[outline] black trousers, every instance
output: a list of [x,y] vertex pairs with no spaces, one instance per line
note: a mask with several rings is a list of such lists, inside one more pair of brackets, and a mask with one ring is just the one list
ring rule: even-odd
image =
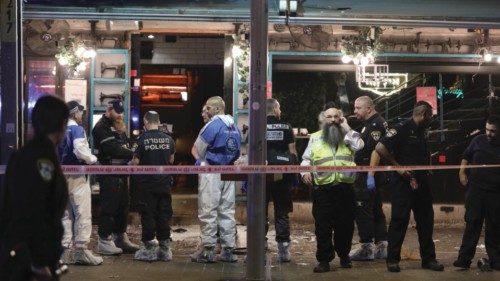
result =
[[127,223],[127,218],[129,210],[129,197],[127,181],[127,177],[113,176],[100,176],[98,180],[100,187],[100,199],[101,209],[99,217],[99,226],[98,233],[100,237],[106,237],[113,233],[123,233],[126,231]]
[[376,189],[372,191],[368,190],[366,185],[367,173],[358,173],[354,186],[356,202],[355,217],[361,244],[362,243],[369,243],[373,242],[375,237],[375,242],[383,241],[387,241],[387,233],[386,218],[383,212],[381,195],[379,189],[382,185],[383,178],[377,173],[375,177],[376,183]]
[[[291,193],[292,185],[292,181],[287,178],[274,182],[267,182],[266,195],[266,215],[267,217],[268,211],[268,206],[271,199],[272,199],[274,207],[274,218],[275,222],[276,238],[275,238],[277,242],[290,242],[290,226],[289,213],[293,211],[292,192]],[[269,222],[266,222],[266,235],[269,228]],[[267,221],[269,220],[266,216]]]
[[434,221],[433,202],[432,195],[429,186],[427,174],[421,173],[417,174],[418,189],[414,190],[410,187],[409,180],[403,178],[396,173],[391,176],[390,184],[392,209],[391,212],[391,219],[388,231],[388,253],[387,262],[399,262],[401,258],[400,253],[407,229],[411,211],[413,211],[415,220],[420,248],[420,255],[423,264],[436,259],[435,250],[435,246],[433,240],[433,227]]
[[[314,186],[313,194],[313,216],[315,220],[315,231],[317,243],[316,258],[319,262],[329,262],[333,260],[336,252],[341,259],[347,258],[351,248],[354,229],[354,219],[355,199],[352,184],[342,183],[334,186],[329,185],[319,186]],[[333,244],[332,241],[332,230],[333,232]]]
[[142,241],[145,242],[153,240],[156,237],[159,241],[166,240],[171,238],[170,223],[173,214],[172,207],[172,200],[169,187],[165,186],[147,186],[139,184],[137,192],[138,200],[138,209],[141,216],[142,232]]
[[485,223],[485,244],[487,253],[491,264],[500,264],[500,193],[493,193],[480,190],[480,186],[474,186],[468,185],[469,191],[466,197],[465,206],[466,210],[465,217],[466,224],[458,259],[463,261],[470,262],[473,258],[475,254],[477,244],[482,230],[483,220]]

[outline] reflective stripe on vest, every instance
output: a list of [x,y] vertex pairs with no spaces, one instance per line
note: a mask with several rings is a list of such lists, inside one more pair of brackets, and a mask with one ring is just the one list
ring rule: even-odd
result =
[[[311,164],[319,166],[356,166],[354,159],[354,154],[344,143],[340,143],[333,156],[333,149],[329,145],[322,141],[318,141],[313,144],[311,151]],[[313,175],[315,185],[322,185],[334,183],[353,183],[356,175],[355,172],[314,172]]]

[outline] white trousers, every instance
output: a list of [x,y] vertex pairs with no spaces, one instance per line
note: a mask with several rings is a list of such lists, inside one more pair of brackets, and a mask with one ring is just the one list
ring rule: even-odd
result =
[[236,224],[235,221],[235,181],[221,181],[221,174],[200,174],[199,179],[198,202],[198,216],[200,221],[201,237],[203,246],[215,246],[217,239],[216,235],[219,228],[220,240],[223,247],[235,247]]
[[66,248],[70,248],[73,239],[75,247],[80,248],[85,248],[89,242],[92,230],[91,209],[91,190],[89,182],[87,180],[86,176],[78,175],[69,175],[71,176],[66,176],[68,187],[69,198],[67,206],[62,219],[62,223],[64,228],[64,234],[62,240],[62,246]]

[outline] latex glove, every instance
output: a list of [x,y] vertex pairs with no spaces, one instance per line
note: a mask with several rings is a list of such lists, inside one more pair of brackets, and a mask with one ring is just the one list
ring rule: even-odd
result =
[[202,160],[201,159],[197,159],[195,163],[196,166],[201,166],[202,162]]
[[367,185],[367,189],[370,191],[376,190],[374,189],[376,188],[374,176],[370,175],[367,176],[367,182],[366,180]]
[[242,193],[246,194],[248,189],[248,181],[244,181],[241,186],[241,189]]

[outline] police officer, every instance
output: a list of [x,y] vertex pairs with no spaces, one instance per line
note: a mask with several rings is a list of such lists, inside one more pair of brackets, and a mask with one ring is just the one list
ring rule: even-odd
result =
[[[149,261],[159,260],[166,261],[172,260],[172,253],[170,247],[171,236],[169,223],[172,216],[172,208],[171,189],[173,180],[172,175],[166,174],[159,175],[141,175],[137,176],[139,202],[138,203],[142,227],[142,239],[144,246],[136,252],[134,258],[138,260]],[[146,131],[139,137],[137,149],[135,150],[133,163],[137,165],[157,165],[162,166],[174,164],[175,144],[172,137],[158,129],[160,122],[159,114],[155,111],[147,111],[144,116],[144,127]],[[155,239],[155,237],[159,242],[159,250]]]
[[[435,247],[433,240],[433,226],[434,220],[433,203],[427,171],[419,171],[399,170],[391,175],[390,181],[391,205],[391,219],[388,232],[388,242],[387,267],[389,272],[399,272],[400,253],[408,225],[411,211],[413,210],[420,245],[421,267],[435,271],[443,271],[444,267],[436,260]],[[404,122],[398,124],[393,128],[389,129],[386,136],[382,137],[376,148],[377,153],[393,166],[408,165],[429,165],[430,157],[425,137],[425,129],[429,126],[432,119],[432,107],[424,101],[418,101],[413,110],[412,118]]]
[[[266,194],[266,210],[271,197],[274,205],[274,215],[276,235],[276,240],[278,244],[278,260],[281,262],[290,262],[291,258],[289,249],[290,245],[290,223],[288,213],[293,211],[292,195],[291,191],[294,174],[283,174],[281,179],[267,183]],[[267,147],[267,157],[268,165],[294,165],[296,162],[296,156],[295,139],[291,125],[280,120],[281,116],[281,111],[279,102],[275,99],[268,99],[266,104],[267,116],[267,129],[266,133]],[[268,229],[268,222],[266,225],[266,234]]]
[[[97,178],[100,186],[100,196],[101,208],[98,235],[99,233],[98,252],[104,255],[115,255],[123,252],[134,253],[140,248],[136,245],[131,243],[126,233],[128,211],[129,209],[129,198],[127,181],[127,177],[115,175],[102,175]],[[92,131],[94,146],[98,151],[98,160],[103,165],[121,165],[125,164],[132,159],[133,153],[128,147],[128,139],[123,131],[123,101],[116,99],[109,102],[105,113],[95,126]]]
[[[235,223],[235,181],[221,181],[221,174],[208,174],[200,179],[198,198],[198,216],[200,220],[202,247],[190,257],[193,262],[207,263],[216,262],[215,249],[217,228],[219,229],[221,243],[223,247],[218,260],[225,262],[237,262],[237,257],[234,253],[236,228]],[[206,103],[208,114],[211,120],[201,129],[192,150],[198,164],[209,165],[232,165],[238,159],[240,152],[241,135],[231,116],[225,114],[225,104],[222,98],[217,95],[208,99]]]
[[68,199],[68,188],[60,166],[56,151],[58,145],[64,137],[69,114],[67,106],[63,101],[56,97],[48,95],[39,98],[34,107],[31,115],[34,132],[34,138],[18,151],[11,156],[7,167],[4,184],[0,194],[0,280],[58,280],[59,267],[58,262],[63,250],[61,246],[61,239],[64,232],[61,221]]
[[481,270],[488,271],[492,269],[500,270],[500,168],[492,168],[468,169],[467,165],[496,165],[500,164],[500,116],[491,115],[487,120],[485,127],[486,133],[475,137],[463,154],[459,176],[461,184],[468,188],[466,196],[465,206],[466,210],[465,217],[466,224],[460,249],[458,259],[452,264],[456,267],[463,268],[469,268],[475,253],[477,244],[482,230],[483,220],[485,223],[485,241],[486,249],[489,259],[481,266]]
[[[359,249],[351,251],[350,256],[351,260],[360,261],[379,259],[385,259],[387,255],[387,233],[385,216],[382,209],[382,202],[380,193],[377,187],[381,185],[382,180],[379,175],[376,181],[373,172],[362,172],[357,174],[357,178],[354,185],[354,189],[356,197],[356,220],[361,246]],[[381,136],[385,135],[387,124],[383,118],[378,114],[371,98],[367,96],[361,96],[355,100],[354,111],[357,119],[363,121],[363,126],[360,132],[365,145],[363,149],[356,152],[355,159],[356,164],[361,166],[374,166],[378,165],[377,161],[370,165],[370,160],[375,147]],[[373,156],[378,160],[378,153]]]
[[[352,188],[355,178],[355,172],[324,172],[302,173],[302,180],[307,184],[313,186],[313,214],[315,221],[315,231],[317,243],[316,258],[319,263],[313,270],[316,274],[330,271],[329,262],[333,260],[336,252],[340,259],[341,267],[350,268],[352,264],[348,256],[351,246],[354,227],[354,216],[355,200]],[[321,131],[312,134],[307,148],[302,157],[302,166],[355,166],[354,157],[354,152],[362,149],[364,144],[359,133],[351,129],[342,115],[341,111],[335,108],[325,110],[325,121]],[[332,244],[332,231],[334,232]]]
[[[65,249],[61,259],[64,264],[72,263],[84,265],[98,265],[102,263],[103,259],[93,254],[88,247],[92,230],[91,203],[91,190],[86,175],[67,175],[66,177],[68,184],[69,197],[68,206],[63,217],[64,234],[62,244]],[[70,114],[65,137],[63,141],[59,146],[59,154],[62,165],[70,165],[93,164],[97,162],[97,158],[91,152],[84,128],[81,126],[84,107],[76,101],[71,101],[67,103]],[[74,240],[74,246],[76,250],[73,257],[71,249],[72,240]]]

